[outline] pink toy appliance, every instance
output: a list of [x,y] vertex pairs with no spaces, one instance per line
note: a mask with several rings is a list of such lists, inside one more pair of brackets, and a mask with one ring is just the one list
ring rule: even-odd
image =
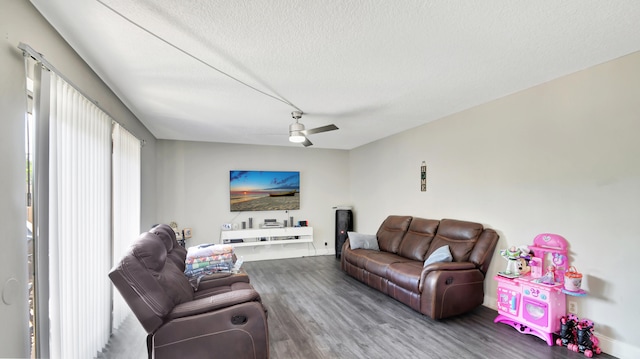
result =
[[[568,267],[568,242],[561,236],[556,234],[544,233],[535,237],[532,245],[528,246],[536,261],[531,266],[531,273],[524,276],[509,278],[499,275],[494,278],[498,281],[497,306],[499,315],[495,318],[494,322],[510,325],[522,333],[536,336],[546,341],[549,346],[554,346],[553,334],[560,331],[560,320],[566,313],[566,298],[563,292],[565,275]],[[542,268],[549,268],[554,269],[542,277]]]

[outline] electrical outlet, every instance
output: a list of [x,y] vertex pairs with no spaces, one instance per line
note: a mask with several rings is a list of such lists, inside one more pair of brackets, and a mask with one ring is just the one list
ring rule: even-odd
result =
[[576,301],[568,301],[568,311],[569,313],[577,315],[578,311],[578,305]]

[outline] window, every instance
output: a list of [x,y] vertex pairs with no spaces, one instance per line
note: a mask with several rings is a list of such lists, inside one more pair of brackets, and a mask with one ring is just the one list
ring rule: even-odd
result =
[[140,233],[140,141],[118,124],[106,113],[58,74],[33,51],[26,55],[28,76],[34,78],[33,102],[35,129],[31,143],[36,144],[27,150],[27,160],[35,164],[32,176],[26,176],[33,185],[33,222],[35,264],[38,269],[34,282],[34,343],[36,349],[32,356],[58,358],[94,357],[106,344],[113,328],[117,327],[128,314],[128,308],[113,290],[107,275],[113,263],[114,252],[126,247]]

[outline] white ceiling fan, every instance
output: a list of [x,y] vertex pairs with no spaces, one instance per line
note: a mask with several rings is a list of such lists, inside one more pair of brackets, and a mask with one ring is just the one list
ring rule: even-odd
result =
[[302,143],[306,147],[311,146],[313,143],[306,137],[309,135],[324,132],[340,129],[333,124],[328,125],[319,127],[312,129],[306,130],[303,124],[297,121],[302,117],[303,111],[293,111],[292,116],[296,121],[289,126],[289,141],[296,143]]
[[293,107],[297,110],[292,112],[292,116],[296,121],[289,126],[289,141],[295,143],[301,143],[306,147],[314,145],[307,137],[308,135],[340,129],[333,124],[319,127],[313,129],[305,130],[304,125],[298,122],[303,113],[297,106],[277,94],[271,94],[249,84],[221,70],[191,53],[172,43],[135,22],[105,3],[101,0],[97,1],[133,25],[166,44],[191,58],[199,62],[213,70],[231,79],[264,95]]

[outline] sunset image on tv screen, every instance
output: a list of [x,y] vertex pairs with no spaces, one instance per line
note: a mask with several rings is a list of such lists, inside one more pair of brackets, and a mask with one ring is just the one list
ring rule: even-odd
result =
[[295,210],[300,209],[300,174],[296,171],[242,171],[232,170],[230,173],[230,211],[262,211],[285,210]]

